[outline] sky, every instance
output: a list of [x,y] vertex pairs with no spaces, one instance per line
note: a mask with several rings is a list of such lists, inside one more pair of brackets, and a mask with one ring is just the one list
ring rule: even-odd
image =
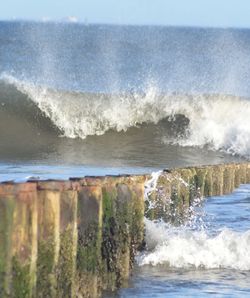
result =
[[230,27],[250,27],[250,0],[1,0],[0,17],[1,20],[23,19],[32,20],[64,20],[71,16],[70,20],[74,21],[78,20],[83,22],[94,23],[129,24],[167,25],[180,26],[185,25],[189,26]]

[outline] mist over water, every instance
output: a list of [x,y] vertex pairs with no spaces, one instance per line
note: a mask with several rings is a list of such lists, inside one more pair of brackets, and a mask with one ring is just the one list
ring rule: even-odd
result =
[[86,92],[113,92],[133,90],[138,91],[145,91],[152,85],[161,91],[185,93],[197,92],[242,95],[248,95],[250,88],[246,83],[249,77],[249,30],[186,28],[164,27],[148,27],[93,25],[85,26],[81,24],[51,23],[29,23],[21,22],[9,23],[1,22],[1,32],[2,37],[1,50],[2,55],[1,72],[12,74],[18,79],[41,85],[53,87],[64,90],[80,90]]

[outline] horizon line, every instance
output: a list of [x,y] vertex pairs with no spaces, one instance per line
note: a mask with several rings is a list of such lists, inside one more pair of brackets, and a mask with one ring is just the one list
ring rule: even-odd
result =
[[60,19],[49,19],[49,18],[45,20],[41,19],[24,18],[20,18],[0,19],[0,22],[13,23],[22,22],[29,23],[33,23],[50,24],[48,23],[54,24],[58,23],[75,25],[83,25],[87,26],[96,25],[111,26],[144,27],[166,27],[187,28],[211,29],[250,29],[250,24],[247,28],[247,26],[234,26],[230,25],[226,26],[212,25],[205,25],[177,24],[153,24],[147,23],[143,24],[139,23],[126,23],[104,22],[89,22],[87,19],[85,20],[78,19],[73,21],[69,19],[72,16],[67,16],[69,17],[64,17]]

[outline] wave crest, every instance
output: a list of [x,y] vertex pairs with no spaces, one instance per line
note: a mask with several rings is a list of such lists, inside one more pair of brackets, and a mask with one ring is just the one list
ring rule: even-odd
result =
[[[85,138],[90,135],[99,135],[103,134],[109,130],[124,131],[131,127],[151,123],[157,124],[161,120],[166,119],[171,123],[177,119],[177,121],[171,129],[176,130],[174,137],[162,133],[162,141],[168,143],[172,143],[184,146],[208,146],[214,150],[222,149],[230,153],[239,155],[249,157],[250,147],[250,102],[247,98],[225,95],[208,95],[202,94],[198,95],[164,94],[159,93],[156,88],[151,87],[144,93],[135,93],[135,92],[116,94],[71,92],[66,92],[47,88],[23,81],[18,80],[11,76],[4,75],[1,77],[4,82],[13,86],[20,92],[26,95],[53,124],[60,130],[62,135],[69,138]],[[183,116],[180,121],[179,115]],[[177,133],[179,129],[182,133]],[[184,119],[188,120],[183,122]]]

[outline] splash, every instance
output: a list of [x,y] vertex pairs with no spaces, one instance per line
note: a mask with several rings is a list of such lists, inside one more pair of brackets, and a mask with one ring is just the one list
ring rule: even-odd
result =
[[146,182],[144,186],[144,198],[148,205],[148,207],[149,209],[154,208],[154,204],[150,199],[150,195],[155,191],[157,191],[157,182],[159,178],[162,173],[162,171],[158,171],[156,172],[152,172],[151,174],[151,178],[147,181]]

